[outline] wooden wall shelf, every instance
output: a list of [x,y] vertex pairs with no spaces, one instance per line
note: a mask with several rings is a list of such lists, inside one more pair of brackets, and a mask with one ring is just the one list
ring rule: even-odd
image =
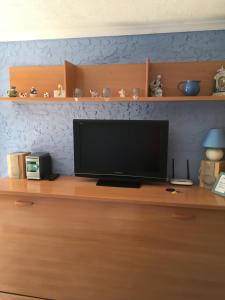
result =
[[[145,64],[113,64],[91,65],[75,65],[67,61],[65,61],[63,66],[36,66],[14,67],[10,67],[10,85],[16,86],[18,92],[28,92],[33,85],[38,91],[38,98],[14,98],[2,97],[0,101],[33,102],[31,103],[42,102],[74,102],[73,95],[74,88],[81,88],[84,97],[79,98],[79,102],[119,102],[134,101],[131,96],[131,90],[136,87],[140,88],[141,93],[138,102],[175,102],[198,101],[225,101],[225,96],[211,96],[214,89],[214,76],[220,67],[225,64],[225,61],[178,62],[150,63],[147,58]],[[181,91],[177,89],[178,82],[188,80],[200,80],[200,92],[198,96],[191,97],[182,95]],[[149,93],[149,84],[152,79],[155,79],[157,74],[161,74],[163,79],[164,93],[164,97],[148,97]],[[94,98],[90,97],[90,89],[96,90],[100,93],[104,87],[109,87],[111,91],[111,99],[104,99],[100,97]],[[65,91],[66,98],[53,98],[53,90],[57,89],[58,84],[62,84]],[[118,92],[121,88],[125,89],[128,97],[124,98],[118,97]],[[42,94],[47,91],[50,95],[50,98],[43,98]]]
[[218,102],[225,101],[225,96],[165,96],[161,97],[141,97],[137,100],[133,100],[132,97],[121,98],[119,97],[112,97],[108,99],[105,99],[101,97],[82,97],[77,99],[77,98],[70,97],[60,98],[52,98],[54,97],[49,98],[37,97],[33,98],[29,97],[25,98],[15,97],[0,97],[0,102],[3,101],[7,101],[19,103],[47,103],[70,102],[106,102],[136,102],[141,102],[139,103],[146,102],[181,102],[185,102],[214,101]]
[[28,92],[33,85],[38,90],[38,96],[41,97],[45,91],[49,92],[50,97],[53,97],[53,90],[57,89],[58,84],[62,84],[65,91],[66,97],[73,97],[73,92],[75,88],[80,88],[82,91],[84,96],[90,96],[90,88],[98,91],[102,91],[103,87],[110,87],[112,97],[118,96],[118,91],[122,88],[130,92],[132,88],[136,87],[140,88],[141,96],[148,96],[149,70],[149,62],[147,59],[145,64],[114,64],[92,65],[75,65],[67,61],[65,61],[63,66],[36,66],[14,67],[9,68],[10,86],[16,86],[18,92]]

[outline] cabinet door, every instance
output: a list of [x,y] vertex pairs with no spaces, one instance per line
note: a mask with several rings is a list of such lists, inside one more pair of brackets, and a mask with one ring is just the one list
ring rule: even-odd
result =
[[225,212],[176,208],[81,201],[69,199],[23,198],[1,197],[0,204],[0,290],[8,292],[42,298],[62,300],[135,300],[139,299],[146,300],[209,300],[214,299],[225,300]]
[[[138,253],[139,267],[142,275],[138,281],[146,293],[142,299],[148,299],[147,295],[155,300],[200,300],[225,299],[225,215],[225,211],[210,211],[198,209],[154,207],[142,211],[141,229],[138,234],[140,239],[139,248],[136,243],[136,249]],[[142,248],[140,251],[140,244],[142,244]]]
[[[51,291],[54,287],[54,253],[57,247],[54,243],[57,239],[54,229],[54,223],[47,211],[48,205],[48,201],[44,202],[38,201],[34,198],[19,197],[9,197],[1,195],[0,198],[0,271],[0,291],[21,295],[27,295],[31,297],[54,299],[51,296]],[[19,296],[10,296],[8,297],[18,297],[20,300]]]

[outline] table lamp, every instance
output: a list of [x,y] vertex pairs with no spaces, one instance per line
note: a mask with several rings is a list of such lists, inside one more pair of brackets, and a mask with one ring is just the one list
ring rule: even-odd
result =
[[224,129],[218,128],[213,128],[215,129],[210,129],[203,143],[203,147],[207,148],[206,151],[206,158],[212,161],[218,161],[222,159],[224,155],[225,143],[225,133]]

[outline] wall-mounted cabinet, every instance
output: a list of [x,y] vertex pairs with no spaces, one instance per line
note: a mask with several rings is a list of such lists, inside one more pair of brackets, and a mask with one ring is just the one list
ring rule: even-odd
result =
[[83,92],[84,97],[90,97],[90,89],[94,89],[100,92],[105,86],[110,88],[112,97],[118,97],[118,93],[119,89],[124,88],[130,94],[132,87],[139,87],[141,91],[141,96],[148,97],[148,61],[144,64],[116,64],[94,65],[75,65],[69,62],[65,61],[63,66],[38,66],[16,67],[11,67],[9,71],[10,73],[10,86],[16,86],[18,91],[23,93],[29,91],[33,85],[38,91],[38,97],[42,97],[43,93],[47,91],[52,98],[53,96],[53,90],[57,89],[58,84],[62,84],[66,94],[66,97],[73,97],[73,92],[75,88],[80,88]]
[[[138,101],[212,101],[225,101],[225,96],[212,96],[214,85],[214,76],[216,72],[225,62],[225,61],[213,61],[181,62],[150,63],[148,59],[142,64],[112,64],[90,65],[75,65],[69,62],[65,61],[63,66],[34,66],[10,67],[10,85],[15,85],[18,92],[28,92],[32,86],[36,87],[38,91],[37,98],[32,98],[4,97],[0,100],[19,101],[17,100],[37,102],[42,101],[74,101],[73,96],[73,92],[75,88],[80,88],[83,93],[83,97],[79,97],[79,101],[133,101],[131,92],[132,88],[140,88],[141,93]],[[200,80],[200,92],[198,96],[183,96],[181,92],[177,87],[179,81],[188,80]],[[148,88],[150,81],[155,78],[157,74],[161,74],[163,79],[164,93],[164,97],[149,97]],[[104,99],[101,97],[90,97],[90,89],[96,90],[100,93],[104,87],[109,87],[111,91],[111,95],[109,99]],[[62,84],[65,91],[66,98],[53,98],[53,90],[57,89],[58,84]],[[123,87],[126,91],[126,98],[120,98],[117,92]],[[50,98],[43,98],[43,92],[49,92]]]
[[[65,86],[65,65],[63,66],[31,66],[15,67],[11,67],[9,70],[10,86],[16,86],[17,91],[22,93],[29,92],[32,86],[33,87],[37,88],[38,92],[38,96],[42,97],[43,93],[47,91],[49,92],[50,97],[53,97],[53,90],[57,89],[59,83]],[[14,97],[10,97],[10,99],[12,98]]]

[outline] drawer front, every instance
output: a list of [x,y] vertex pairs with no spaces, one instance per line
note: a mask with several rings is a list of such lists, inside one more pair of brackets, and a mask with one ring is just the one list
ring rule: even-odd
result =
[[225,260],[224,256],[225,246],[225,212],[180,208],[145,206],[57,199],[46,199],[1,197],[0,206],[0,237],[1,241],[0,254],[0,290],[43,298],[66,300],[95,300],[99,299],[112,300],[147,300],[151,299],[184,300],[202,299],[207,300],[215,299],[220,300],[225,299]]

